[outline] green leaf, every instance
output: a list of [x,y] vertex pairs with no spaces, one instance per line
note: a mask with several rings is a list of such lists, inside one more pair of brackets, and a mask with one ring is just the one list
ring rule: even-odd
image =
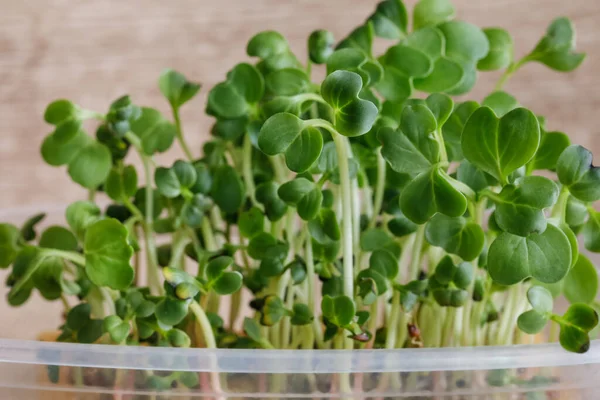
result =
[[75,182],[88,189],[95,189],[106,180],[110,172],[112,165],[112,160],[110,151],[106,146],[96,141],[92,141],[77,152],[73,159],[69,162],[68,169],[68,173]]
[[224,213],[229,214],[235,213],[242,206],[245,196],[245,189],[241,178],[235,170],[234,168],[228,165],[223,165],[215,169],[213,177],[213,182],[211,190],[211,196],[215,202]]
[[523,313],[519,316],[517,320],[517,324],[520,330],[528,334],[534,335],[542,331],[546,325],[548,321],[548,317],[545,315],[535,310],[530,310]]
[[305,178],[297,178],[280,186],[278,193],[279,197],[288,204],[296,207],[299,215],[303,219],[308,221],[316,217],[320,209],[322,201],[322,193],[319,187],[314,183]]
[[355,305],[353,300],[346,296],[342,296],[332,297],[327,295],[323,297],[321,304],[321,309],[324,317],[331,323],[339,327],[345,327],[351,324],[353,321],[355,313]]
[[474,223],[469,223],[464,217],[458,217],[452,218],[441,214],[437,214],[427,223],[425,234],[428,242],[433,245],[444,248],[448,253],[455,254],[467,261],[472,261],[480,255],[483,249],[485,242],[485,236],[482,228],[478,225]]
[[460,21],[451,21],[438,26],[446,40],[446,45],[445,54],[450,58],[457,61],[470,62],[476,62],[487,56],[490,48],[488,40],[483,31],[475,25]]
[[162,94],[169,102],[174,109],[177,109],[190,100],[197,94],[200,89],[201,85],[198,83],[188,81],[184,75],[171,69],[165,69],[162,73],[159,79],[159,87]]
[[473,265],[467,262],[461,262],[457,267],[453,279],[453,281],[456,287],[464,290],[468,290],[475,277],[475,271]]
[[394,171],[401,173],[417,174],[429,171],[433,165],[439,162],[440,154],[439,145],[431,133],[437,129],[437,123],[434,115],[429,108],[423,105],[407,106],[402,111],[400,131],[395,131],[390,128],[381,128],[377,136],[382,145],[381,154]]
[[214,259],[213,259],[208,263],[206,267],[206,271],[207,279],[210,281],[217,280],[227,268],[232,265],[234,261],[231,257],[227,256],[220,256]]
[[86,272],[91,281],[98,286],[107,286],[116,290],[124,290],[129,287],[133,280],[134,276],[134,271],[129,262],[134,250],[128,243],[128,233],[126,228],[116,220],[112,219],[107,219],[96,222],[89,226],[85,234],[84,251],[86,262]]
[[50,226],[42,233],[39,242],[39,246],[43,248],[59,249],[65,251],[76,251],[78,248],[78,243],[76,237],[66,228],[59,226]]
[[68,100],[63,99],[59,99],[54,101],[48,105],[44,113],[44,120],[48,123],[53,125],[57,125],[64,121],[71,119],[77,119],[79,116],[81,111],[79,107]]
[[540,313],[544,314],[551,313],[553,309],[553,299],[552,295],[549,290],[541,286],[532,286],[527,292],[527,298],[533,309]]
[[377,107],[370,101],[364,100],[359,97],[362,87],[362,80],[359,74],[347,71],[336,71],[327,76],[321,87],[321,93],[325,101],[333,108],[335,121],[334,125],[337,131],[342,135],[351,137],[363,135],[369,131],[374,123],[378,113]]
[[130,331],[130,327],[128,323],[124,322],[121,318],[115,315],[107,316],[103,321],[103,331],[109,334],[112,341],[119,344],[125,341],[128,336]]
[[231,272],[225,272],[214,281],[212,288],[217,294],[222,295],[229,295],[234,293],[238,291],[242,287],[243,279],[241,273],[237,271]]
[[568,238],[561,230],[550,223],[542,234],[534,233],[526,238],[506,233],[501,233],[490,246],[488,258],[488,271],[494,282],[503,285],[513,285],[528,277],[532,277],[544,283],[554,283],[563,279],[568,272],[572,261],[571,255],[572,251]]
[[394,241],[383,229],[376,228],[372,228],[362,232],[360,239],[360,247],[363,251],[367,252],[371,252],[380,249],[384,248],[388,245]]
[[314,318],[313,314],[309,307],[305,304],[299,303],[295,303],[293,307],[293,314],[291,318],[291,324],[297,326],[302,326],[310,324]]
[[327,60],[327,74],[330,74],[338,70],[343,70],[356,73],[361,76],[362,81],[365,88],[379,83],[384,75],[383,67],[380,65],[378,61],[373,60],[362,50],[354,48],[343,48],[335,51]]
[[470,188],[476,192],[480,192],[490,186],[494,186],[498,184],[497,180],[488,174],[480,170],[468,161],[464,160],[459,166],[457,170],[457,179],[461,182],[467,184]]
[[168,198],[174,198],[180,195],[184,189],[190,189],[195,184],[197,179],[196,170],[188,161],[177,160],[171,168],[160,167],[156,169],[154,178],[156,183],[157,189],[162,195]]
[[77,333],[77,342],[87,344],[91,344],[96,342],[102,336],[103,332],[103,320],[99,319],[92,319],[87,322]]
[[189,348],[191,345],[191,340],[189,336],[183,331],[179,329],[170,329],[167,333],[167,339],[172,346],[182,348]]
[[261,342],[263,339],[261,333],[261,328],[257,321],[252,318],[246,317],[244,318],[243,327],[244,331],[248,337],[256,342]]
[[86,303],[82,303],[75,306],[67,312],[66,322],[66,326],[73,331],[77,331],[81,329],[84,325],[90,321],[91,309],[90,304]]
[[401,213],[395,215],[394,218],[389,221],[387,227],[390,232],[395,236],[400,238],[408,235],[415,232],[417,230],[418,226],[411,221],[405,216]]
[[[461,140],[464,156],[474,165],[493,176],[502,182],[506,182],[509,175],[532,159],[538,148],[540,140],[540,130],[538,121],[534,114],[523,108],[517,108],[499,119],[489,107],[481,107],[471,115],[464,128]],[[518,153],[513,149],[519,149]]]
[[267,90],[273,94],[279,96],[293,96],[308,91],[310,87],[310,81],[305,71],[294,68],[286,68],[271,72],[266,76],[265,85]]
[[554,20],[549,26],[545,35],[538,43],[534,49],[526,58],[527,61],[534,61],[542,63],[552,69],[563,72],[568,72],[574,70],[582,63],[586,56],[584,53],[575,53],[575,31],[572,23],[567,17],[561,17]]
[[565,149],[558,159],[556,168],[558,177],[561,183],[567,187],[572,195],[578,199],[585,202],[592,202],[600,199],[600,169],[592,165],[593,156],[591,152],[582,146],[576,145],[572,145]]
[[164,152],[170,148],[176,136],[177,131],[175,125],[168,121],[163,116],[158,110],[152,108],[142,107],[141,117],[132,122],[130,129],[141,141],[142,148],[145,154],[150,156],[155,154]]
[[496,205],[495,216],[496,222],[503,231],[525,237],[532,233],[541,233],[545,231],[547,224],[546,218],[543,210],[554,205],[558,199],[559,193],[559,187],[551,180],[541,176],[528,176],[517,179],[514,184],[506,185],[500,193],[492,198]]
[[540,146],[533,160],[531,162],[533,170],[540,170],[545,169],[553,171],[556,170],[558,159],[565,149],[570,146],[571,143],[569,137],[565,134],[561,132],[543,132],[541,138]]
[[335,39],[332,32],[321,29],[312,32],[308,39],[308,49],[310,61],[316,64],[324,64],[333,52],[333,47],[335,43]]
[[369,261],[369,268],[377,271],[388,279],[394,281],[399,272],[398,259],[392,253],[386,250],[380,249],[372,252]]
[[41,148],[41,155],[45,162],[53,166],[60,166],[69,164],[75,157],[82,148],[93,142],[93,139],[89,137],[86,133],[80,130],[75,135],[75,136],[66,142],[60,142],[53,133],[49,135],[44,139]]
[[384,0],[379,3],[375,12],[367,19],[372,23],[375,34],[379,37],[395,40],[404,38],[407,32],[408,26],[408,13],[404,4],[401,0]]
[[503,91],[495,91],[486,97],[482,102],[482,106],[486,106],[492,109],[498,117],[502,117],[511,111],[519,107],[519,104],[515,97]]
[[202,194],[194,194],[191,198],[186,200],[181,210],[181,219],[183,223],[190,227],[195,228],[200,227],[205,214],[212,206],[212,202]]
[[457,105],[444,126],[442,131],[445,144],[448,155],[449,161],[462,161],[464,157],[462,153],[461,139],[463,130],[466,123],[470,116],[479,108],[479,104],[474,101],[468,101]]
[[588,258],[584,255],[580,254],[577,261],[564,279],[563,292],[565,296],[570,303],[582,303],[589,304],[595,300],[598,290],[598,274],[596,268]]
[[288,250],[288,246],[286,243],[278,241],[274,236],[266,232],[261,232],[250,240],[247,250],[249,256],[256,260],[272,259],[276,258],[282,260],[287,256]]
[[423,78],[418,78],[414,79],[414,85],[415,89],[429,93],[442,92],[450,92],[456,88],[465,80],[466,72],[465,68],[458,62],[442,55],[434,62],[431,74]]
[[364,25],[360,26],[355,29],[344,39],[340,42],[336,48],[336,50],[346,48],[353,48],[358,49],[364,52],[369,56],[373,55],[372,54],[372,46],[375,33],[373,23],[369,21]]
[[254,207],[249,210],[240,213],[238,221],[238,225],[240,233],[243,236],[250,239],[255,236],[259,233],[263,232],[264,228],[264,215],[258,207]]
[[590,340],[588,334],[592,329],[598,325],[598,315],[594,309],[589,306],[577,303],[570,306],[566,313],[562,317],[555,320],[560,324],[561,328],[559,338],[562,347],[569,351],[579,353],[584,353],[588,351],[590,344]]
[[159,322],[167,326],[176,326],[185,318],[188,313],[188,301],[174,299],[167,297],[159,301],[156,307],[155,314],[156,317]]
[[0,268],[6,268],[10,266],[16,257],[20,249],[18,242],[21,235],[19,230],[14,226],[10,224],[2,223],[0,226]]
[[247,46],[247,54],[250,56],[265,59],[270,57],[287,51],[289,47],[285,38],[279,33],[275,31],[263,31],[252,37]]
[[432,72],[433,68],[433,60],[423,52],[418,49],[401,44],[388,48],[382,59],[383,64],[388,68],[392,68],[408,78],[424,78]]
[[76,137],[82,130],[82,121],[75,119],[70,119],[62,122],[58,125],[52,135],[57,143],[62,144],[67,143]]
[[482,30],[489,41],[490,49],[486,57],[480,60],[477,65],[477,68],[482,71],[493,71],[508,68],[512,62],[514,57],[513,40],[510,34],[506,30],[499,28],[487,28]]
[[278,323],[284,316],[288,315],[288,311],[284,307],[282,300],[278,297],[274,295],[268,295],[264,300],[264,304],[261,311],[261,324],[268,326],[272,326]]
[[255,195],[258,202],[264,205],[266,214],[268,219],[273,222],[281,219],[287,211],[287,206],[285,202],[278,197],[278,184],[272,181],[268,181],[259,185],[257,185]]
[[303,172],[309,169],[319,157],[323,148],[323,138],[321,132],[316,128],[309,125],[294,115],[289,113],[279,113],[271,117],[263,124],[258,137],[258,147],[266,154],[272,156],[283,153],[285,154],[286,164],[293,172]]
[[334,211],[326,208],[322,208],[315,218],[308,221],[308,227],[310,234],[315,240],[321,244],[326,244],[332,241],[339,241],[341,237],[341,231]]
[[579,230],[586,222],[590,214],[585,204],[572,196],[569,196],[565,212],[565,220],[566,222],[572,230]]
[[405,216],[413,222],[417,224],[425,224],[437,211],[451,217],[458,217],[463,215],[467,208],[467,199],[462,193],[455,189],[449,180],[450,178],[438,168],[432,168],[431,170],[421,173],[405,187],[400,196],[400,207]]
[[600,253],[600,213],[590,210],[589,216],[588,220],[584,226],[583,231],[583,236],[585,248],[591,252]]
[[23,240],[27,241],[31,241],[35,239],[37,235],[35,228],[37,224],[38,224],[46,217],[46,213],[39,213],[29,218],[23,225],[20,230],[20,234]]
[[447,21],[452,20],[455,16],[455,8],[449,0],[420,0],[415,6],[413,13],[413,28],[416,30],[429,26],[435,26]]
[[263,98],[265,84],[263,78],[259,71],[252,65],[245,63],[240,63],[228,72],[226,81],[218,84],[212,88],[208,95],[207,110],[214,115],[223,118],[239,118],[243,116],[248,115],[253,111],[253,107]]
[[84,201],[77,201],[68,206],[66,212],[66,219],[71,229],[75,234],[79,240],[83,241],[87,229],[101,218],[101,211],[95,203]]
[[116,201],[121,201],[124,199],[128,199],[136,195],[137,189],[137,173],[134,166],[129,165],[124,167],[123,169],[113,168],[109,174],[105,183],[104,188],[105,191],[110,198]]
[[444,94],[440,93],[434,93],[427,97],[428,98],[424,101],[433,114],[437,123],[437,129],[440,131],[448,120],[453,111],[454,103],[452,99],[448,96]]
[[285,269],[285,267],[282,260],[278,258],[269,258],[261,261],[258,271],[260,275],[268,278],[273,277],[281,276]]

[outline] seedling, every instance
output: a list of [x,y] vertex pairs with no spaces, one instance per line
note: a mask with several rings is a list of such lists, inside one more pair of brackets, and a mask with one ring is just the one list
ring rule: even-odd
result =
[[[307,55],[295,55],[281,33],[262,31],[251,38],[246,49],[250,59],[236,65],[209,91],[206,112],[215,119],[210,138],[204,145],[202,155],[186,143],[179,111],[197,95],[201,85],[170,69],[160,75],[159,86],[171,109],[172,119],[126,95],[111,103],[106,111],[92,111],[63,99],[49,104],[43,117],[54,129],[41,146],[42,157],[50,166],[64,166],[74,182],[88,190],[89,196],[66,207],[66,226],[44,226],[44,213],[33,216],[20,227],[0,223],[0,268],[10,268],[8,303],[19,307],[37,290],[47,301],[63,301],[66,317],[58,340],[68,342],[215,348],[339,349],[467,346],[517,343],[521,333],[538,335],[550,322],[561,329],[548,336],[570,351],[586,352],[597,323],[598,274],[592,262],[577,247],[580,235],[587,251],[600,252],[600,214],[592,206],[600,197],[600,169],[593,166],[591,152],[571,142],[565,133],[552,131],[552,123],[502,89],[512,76],[529,63],[538,62],[560,73],[575,70],[586,56],[575,51],[575,30],[567,18],[554,20],[533,50],[521,58],[515,58],[512,35],[500,28],[481,28],[458,19],[450,2],[420,0],[410,15],[401,0],[384,0],[364,23],[338,41],[326,29],[309,33]],[[452,97],[469,94],[483,71],[504,71],[494,91],[481,100],[458,101]],[[147,375],[148,384],[158,389],[180,384],[191,387],[198,384],[196,376],[176,373],[168,376]],[[169,150],[176,141],[186,157],[167,166],[157,166],[154,156]],[[571,304],[564,316],[554,314],[554,300],[562,296]],[[390,45],[382,54],[373,54],[375,37]],[[323,82],[315,82],[312,76],[317,67],[327,72]],[[88,119],[98,123],[95,135],[86,133]],[[104,211],[95,203],[99,197],[113,201]],[[131,158],[139,157],[143,169],[134,168]]]

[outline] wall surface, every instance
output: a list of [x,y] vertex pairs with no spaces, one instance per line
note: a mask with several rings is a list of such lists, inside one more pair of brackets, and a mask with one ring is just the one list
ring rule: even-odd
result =
[[[18,207],[55,209],[84,196],[84,191],[71,183],[64,169],[45,166],[39,154],[39,146],[44,136],[51,131],[41,118],[46,104],[57,98],[68,98],[85,107],[102,111],[118,96],[129,93],[137,103],[167,110],[157,87],[157,78],[164,67],[172,67],[203,83],[202,95],[185,107],[183,118],[187,136],[197,154],[212,122],[203,113],[207,90],[220,80],[235,63],[246,60],[245,45],[249,37],[260,30],[275,29],[285,34],[297,54],[305,54],[305,38],[314,29],[327,27],[339,38],[364,20],[375,7],[376,0],[221,0],[217,1],[181,0],[113,0],[91,1],[53,0],[0,0],[0,171],[0,208],[17,218],[13,210]],[[509,29],[516,41],[516,52],[519,57],[533,47],[554,17],[564,15],[574,20],[578,34],[578,49],[588,53],[588,58],[577,72],[567,75],[553,72],[540,65],[527,65],[505,88],[518,97],[522,104],[547,117],[549,129],[566,131],[578,142],[600,154],[596,113],[600,107],[600,1],[583,0],[454,0],[461,19],[483,26],[499,26]],[[36,333],[26,325],[12,323],[18,315],[21,321],[34,320],[37,325],[51,328],[56,325],[56,314],[41,308],[34,302],[18,310],[8,310],[3,300],[0,304],[0,314],[8,324],[0,324],[0,337],[12,336],[31,337]],[[498,73],[483,74],[473,98],[480,100],[492,89]],[[176,150],[161,159],[172,159],[178,155]]]

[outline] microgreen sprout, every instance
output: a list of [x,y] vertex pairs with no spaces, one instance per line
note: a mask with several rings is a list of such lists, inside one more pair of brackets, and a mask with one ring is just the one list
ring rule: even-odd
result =
[[[532,51],[515,59],[512,35],[500,28],[481,28],[456,18],[456,9],[446,0],[419,0],[411,14],[400,0],[383,0],[361,26],[337,41],[326,29],[309,33],[307,55],[296,55],[279,32],[263,31],[250,38],[246,51],[250,59],[233,66],[209,92],[205,111],[215,120],[202,154],[186,142],[179,110],[199,93],[201,85],[171,69],[163,71],[157,83],[171,110],[170,118],[126,95],[115,100],[103,111],[91,111],[64,99],[49,104],[43,118],[53,129],[40,146],[42,157],[50,166],[65,166],[73,181],[88,190],[88,197],[67,206],[65,226],[45,226],[44,214],[34,215],[20,227],[0,223],[0,268],[10,268],[8,302],[19,307],[36,291],[49,301],[62,301],[66,310],[58,341],[180,347],[290,349],[338,349],[510,345],[551,326],[548,341],[558,341],[567,351],[586,352],[598,321],[598,274],[585,252],[600,252],[600,214],[592,207],[600,197],[600,173],[589,150],[571,143],[568,134],[549,130],[552,124],[502,88],[526,64],[537,61],[558,72],[573,71],[586,56],[575,51],[575,30],[568,18],[555,19]],[[459,100],[453,96],[469,94],[483,71],[504,71],[495,91],[480,100]],[[177,373],[167,376],[147,375],[149,387],[197,386],[196,376]],[[186,158],[158,166],[154,155],[168,151],[176,142]],[[556,314],[554,304],[564,298],[571,305],[563,315]],[[374,54],[375,36],[389,44],[382,54]],[[312,75],[318,67],[327,74],[322,82],[314,82]],[[101,197],[112,202],[104,211],[95,202]],[[86,132],[90,119],[98,123],[95,135]],[[585,249],[578,249],[580,235]]]

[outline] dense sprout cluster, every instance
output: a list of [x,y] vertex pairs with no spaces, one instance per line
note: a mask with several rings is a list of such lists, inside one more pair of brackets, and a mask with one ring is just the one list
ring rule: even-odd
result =
[[[20,228],[0,223],[0,268],[13,267],[7,281],[9,304],[19,307],[37,290],[45,299],[63,301],[66,315],[58,340],[67,342],[194,347],[313,349],[385,348],[459,346],[517,343],[551,325],[549,336],[570,351],[585,352],[598,322],[596,296],[598,285],[597,270],[577,246],[580,235],[588,251],[600,252],[600,214],[591,207],[600,197],[600,170],[592,165],[592,153],[549,128],[544,118],[521,106],[516,98],[501,89],[506,81],[524,65],[537,61],[556,71],[572,71],[586,56],[575,51],[575,31],[567,18],[555,19],[533,51],[519,59],[514,57],[512,36],[502,28],[481,28],[455,19],[455,10],[447,0],[420,0],[414,9],[409,30],[409,13],[400,0],[384,0],[366,21],[339,42],[326,30],[315,31],[308,37],[308,62],[294,55],[283,35],[273,31],[258,32],[247,44],[250,61],[235,65],[209,93],[206,110],[215,120],[201,158],[185,143],[178,111],[200,91],[200,86],[171,69],[161,75],[158,87],[172,108],[172,119],[122,96],[104,112],[90,111],[64,99],[50,103],[43,118],[54,128],[42,143],[41,156],[52,166],[65,166],[73,181],[89,190],[89,199],[68,205],[65,226],[49,226],[38,235],[36,227],[45,215],[35,215]],[[481,71],[504,70],[495,91],[481,101],[456,101],[451,97],[470,93]],[[168,166],[157,166],[153,158],[178,142],[187,157]],[[555,313],[554,301],[562,295],[572,304],[562,316]],[[311,69],[326,68],[326,77],[320,84],[311,81]],[[390,44],[382,55],[372,54],[375,37]],[[95,136],[88,134],[82,125],[89,119],[99,122]],[[141,159],[142,171],[129,164],[131,152]],[[99,206],[108,197],[112,203],[104,209]]]

